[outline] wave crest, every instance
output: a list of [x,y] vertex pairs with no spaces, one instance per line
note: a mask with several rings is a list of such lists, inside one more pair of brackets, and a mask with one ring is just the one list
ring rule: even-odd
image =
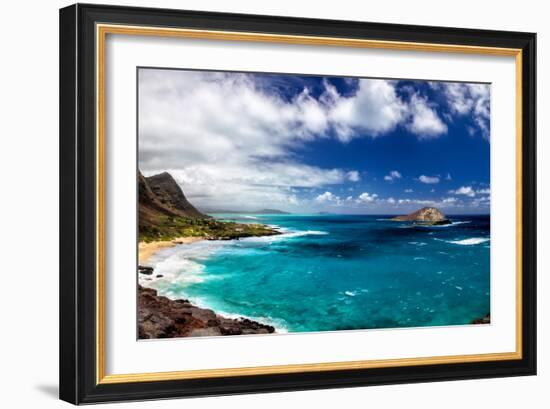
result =
[[462,239],[464,240],[447,241],[448,243],[460,245],[475,245],[483,243],[490,241],[490,239],[489,238],[485,238],[473,237],[475,238]]

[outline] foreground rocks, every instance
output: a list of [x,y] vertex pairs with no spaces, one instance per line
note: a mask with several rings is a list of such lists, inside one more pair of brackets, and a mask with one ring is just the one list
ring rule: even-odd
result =
[[244,318],[232,319],[223,317],[208,309],[196,307],[187,300],[172,300],[166,297],[158,295],[156,290],[138,286],[138,323],[140,339],[185,337],[204,336],[263,334],[275,333],[275,327]]
[[490,324],[491,320],[490,317],[490,313],[487,314],[487,315],[481,318],[474,319],[471,323],[472,324]]
[[154,270],[152,267],[146,266],[138,265],[138,272],[141,274],[148,275],[152,275]]
[[391,219],[393,221],[407,221],[412,222],[417,224],[430,225],[445,225],[451,223],[440,210],[434,207],[425,207],[407,215],[398,216]]

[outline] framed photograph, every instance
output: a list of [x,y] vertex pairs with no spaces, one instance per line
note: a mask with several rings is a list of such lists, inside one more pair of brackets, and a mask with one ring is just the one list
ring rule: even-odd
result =
[[357,386],[536,374],[536,324],[535,33],[526,33],[92,5],[74,5],[60,10],[60,310],[60,399],[76,404],[114,401]]

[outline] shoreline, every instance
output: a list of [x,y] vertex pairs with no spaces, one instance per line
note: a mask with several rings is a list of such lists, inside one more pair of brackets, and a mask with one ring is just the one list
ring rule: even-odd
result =
[[[281,330],[270,320],[266,321],[237,314],[224,312],[194,301],[187,298],[186,294],[167,296],[159,294],[153,283],[147,284],[151,279],[146,276],[155,277],[154,268],[142,266],[155,254],[165,248],[175,247],[179,244],[190,244],[205,240],[234,241],[240,238],[222,238],[190,236],[171,239],[139,243],[139,256],[140,266],[138,273],[140,283],[138,287],[138,326],[140,339],[169,338],[180,338],[202,336],[238,335],[257,334],[286,333],[286,329]],[[491,324],[490,313],[469,320],[468,324]],[[281,231],[281,227],[268,225],[284,236],[285,231]],[[270,235],[258,235],[258,237]]]
[[173,239],[169,240],[163,240],[147,242],[141,241],[138,244],[138,260],[139,264],[145,263],[156,253],[161,249],[173,247],[179,244],[189,244],[200,241],[205,240],[205,237],[200,237],[189,236],[185,237],[177,237]]
[[[143,282],[138,284],[138,327],[139,339],[178,338],[203,336],[267,334],[277,333],[276,327],[236,314],[230,314],[234,317],[222,315],[209,308],[198,306],[186,299],[173,299],[159,295],[157,290],[148,286]],[[189,236],[171,239],[147,242],[140,241],[138,245],[138,283],[141,276],[154,276],[154,267],[144,266],[150,258],[160,250],[183,244],[188,244],[211,239],[207,237]]]

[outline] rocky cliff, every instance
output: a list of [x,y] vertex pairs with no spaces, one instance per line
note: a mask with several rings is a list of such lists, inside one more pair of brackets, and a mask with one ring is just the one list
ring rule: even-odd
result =
[[263,236],[280,234],[280,232],[266,225],[249,223],[239,223],[216,220],[198,211],[186,198],[183,192],[177,183],[169,173],[165,172],[146,178],[140,173],[138,174],[139,188],[139,240],[144,242],[172,240],[179,237],[199,237],[210,240],[228,240],[256,236]]
[[171,217],[207,218],[207,216],[198,211],[192,204],[188,202],[180,187],[170,174],[166,172],[146,178],[139,171],[138,176],[139,202],[139,222],[140,228],[146,227],[157,226],[161,223],[161,219],[166,216]]
[[443,225],[451,223],[445,216],[441,211],[434,207],[425,207],[407,215],[398,216],[391,219],[391,220],[396,221],[406,221],[420,224],[435,225]]
[[197,307],[183,299],[174,300],[158,295],[156,290],[139,286],[138,291],[138,333],[140,339],[169,338],[203,336],[262,334],[275,333],[275,328],[269,325],[262,324],[252,320],[244,318],[231,319],[218,315],[213,310]]
[[165,207],[176,211],[181,216],[200,218],[201,217],[206,217],[192,205],[186,198],[180,187],[171,175],[167,172],[162,172],[162,173],[145,178],[151,190]]
[[490,324],[491,322],[490,313],[488,313],[483,317],[477,318],[471,321],[471,324]]

